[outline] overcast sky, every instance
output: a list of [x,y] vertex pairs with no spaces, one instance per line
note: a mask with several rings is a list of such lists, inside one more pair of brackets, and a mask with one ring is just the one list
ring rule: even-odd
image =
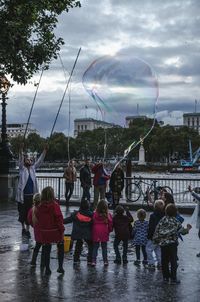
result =
[[[69,95],[66,96],[54,131],[62,131],[67,135],[68,131],[73,134],[73,122],[74,118],[89,117],[101,119],[102,117],[95,102],[83,86],[82,81],[83,74],[94,61],[105,55],[117,56],[118,53],[130,58],[135,57],[144,62],[154,71],[158,79],[159,91],[157,118],[171,124],[183,124],[182,112],[195,112],[195,100],[197,100],[197,111],[200,111],[200,11],[200,5],[199,0],[125,0],[121,1],[115,0],[82,0],[82,8],[75,8],[61,16],[55,33],[64,39],[65,43],[61,50],[61,57],[67,72],[71,71],[75,59],[79,48],[81,47],[81,51],[71,84],[70,95],[71,103],[70,124],[69,128]],[[45,71],[39,89],[32,116],[30,121],[43,136],[49,136],[66,84],[66,79],[60,61],[52,61],[49,71]],[[9,93],[9,99],[7,109],[7,117],[8,123],[23,122],[27,121],[35,90],[34,82],[38,82],[39,74],[33,78],[33,83],[25,86],[19,86],[15,85]],[[134,101],[130,94],[130,89],[127,99],[123,93],[123,101],[121,95],[115,91],[114,99],[119,99],[112,111],[103,109],[105,113],[103,118],[108,122],[115,122],[124,125],[126,115],[142,114],[142,101]],[[105,104],[110,106],[109,98],[104,100]],[[130,65],[135,68],[130,59]]]

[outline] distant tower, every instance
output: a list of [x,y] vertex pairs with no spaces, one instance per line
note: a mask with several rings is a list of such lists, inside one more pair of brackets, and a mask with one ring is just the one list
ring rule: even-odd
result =
[[139,116],[139,104],[137,104],[137,116]]
[[139,152],[139,158],[138,165],[146,165],[145,158],[145,150],[143,144],[143,140],[141,139],[140,147]]
[[197,110],[197,100],[195,100],[195,111],[194,111],[196,114]]

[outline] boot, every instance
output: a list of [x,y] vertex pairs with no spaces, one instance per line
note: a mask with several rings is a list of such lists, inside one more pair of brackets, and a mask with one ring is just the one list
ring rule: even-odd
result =
[[32,257],[31,263],[30,263],[32,267],[35,267],[36,266],[36,262],[38,254],[38,253],[39,252],[34,249]]
[[36,266],[36,262],[37,258],[41,245],[40,243],[36,242],[36,244],[34,248],[31,262],[31,266],[34,267]]

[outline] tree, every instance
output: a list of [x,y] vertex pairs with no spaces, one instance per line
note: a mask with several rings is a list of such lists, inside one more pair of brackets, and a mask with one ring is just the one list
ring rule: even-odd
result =
[[[67,161],[68,159],[68,138],[62,133],[57,133],[55,132],[49,141],[49,142],[47,138],[47,141],[49,143],[49,148],[47,155],[47,160],[52,160]],[[70,138],[69,146],[71,147],[69,148],[70,154],[70,158],[74,158],[76,155],[76,151],[74,145],[74,139],[72,138]]]
[[56,58],[61,45],[63,44],[63,40],[60,38],[57,39],[53,31],[56,28],[57,18],[63,11],[67,11],[71,8],[76,7],[80,7],[80,1],[72,0],[64,0],[60,1],[56,0],[0,0],[0,26],[1,30],[0,41],[0,75],[10,74],[13,80],[21,84],[26,84],[29,78],[44,65],[48,68],[48,66],[52,58]]
[[37,153],[41,153],[43,150],[46,142],[44,138],[40,137],[40,135],[36,133],[30,133],[25,141],[25,147],[27,147],[31,152],[35,152],[36,151]]
[[19,157],[18,156],[19,151],[23,143],[24,143],[24,151],[25,151],[27,147],[29,151],[34,152],[41,153],[45,145],[46,141],[46,140],[36,133],[32,133],[28,135],[28,136],[25,140],[25,142],[22,135],[19,135],[10,139],[10,141],[15,158]]

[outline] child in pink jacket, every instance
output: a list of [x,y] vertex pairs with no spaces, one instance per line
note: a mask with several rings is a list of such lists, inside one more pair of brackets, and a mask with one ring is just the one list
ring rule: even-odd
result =
[[107,204],[104,200],[100,200],[97,206],[96,210],[93,215],[93,226],[92,230],[93,248],[92,262],[92,266],[96,266],[96,260],[98,252],[98,249],[101,243],[103,262],[104,260],[104,266],[108,266],[107,251],[107,243],[109,240],[109,234],[112,230],[112,215],[108,212],[108,208]]

